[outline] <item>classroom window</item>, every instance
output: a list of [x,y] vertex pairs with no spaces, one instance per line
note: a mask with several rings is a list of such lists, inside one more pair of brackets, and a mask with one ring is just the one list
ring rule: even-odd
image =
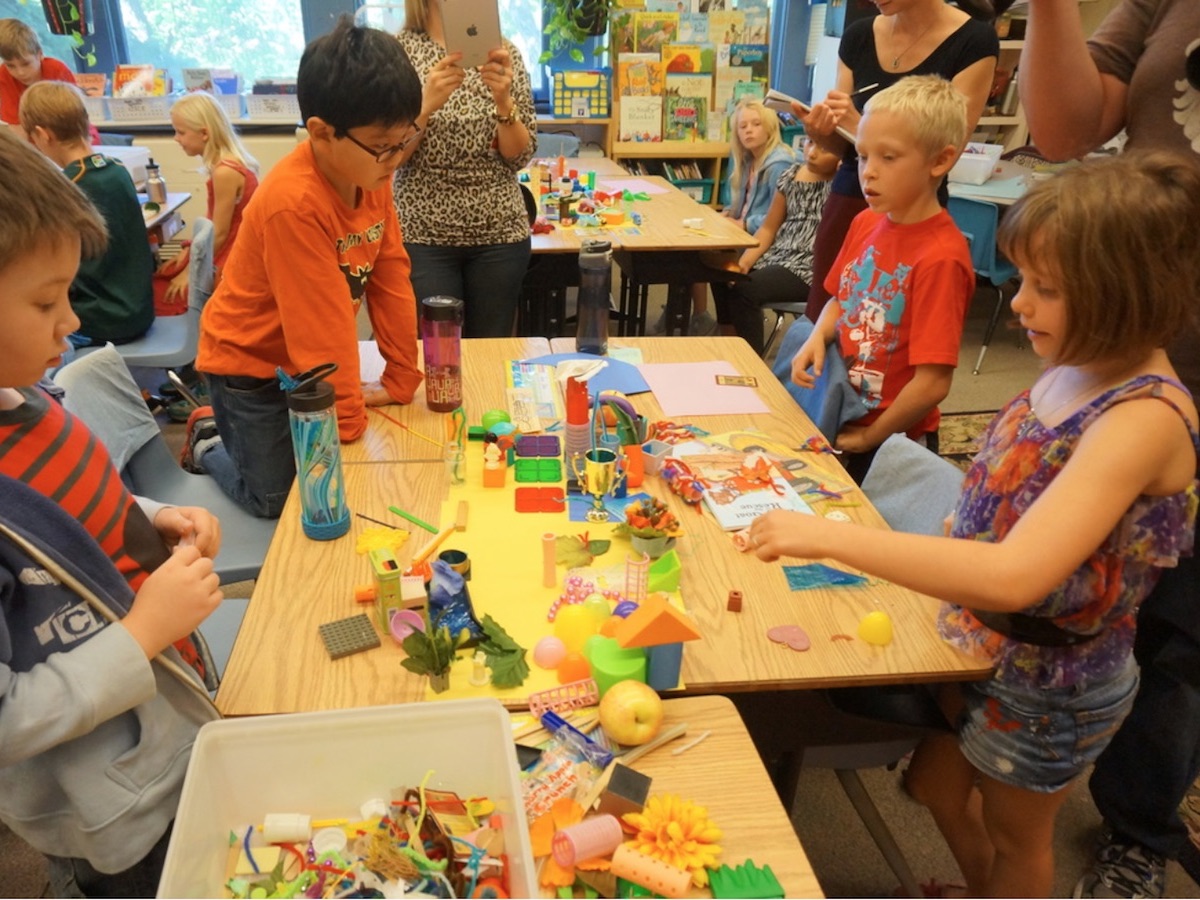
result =
[[152,63],[167,70],[175,78],[181,78],[181,69],[187,67],[227,67],[242,75],[248,86],[257,78],[276,76],[294,77],[305,43],[300,0],[257,0],[253,4],[240,0],[208,0],[200,4],[182,0],[120,0],[120,11],[128,47],[128,63]]
[[41,5],[24,0],[0,0],[0,18],[13,18],[25,22],[36,34],[45,55],[59,60],[74,70],[78,70],[80,63],[74,50],[75,42],[69,37],[53,34],[48,27]]

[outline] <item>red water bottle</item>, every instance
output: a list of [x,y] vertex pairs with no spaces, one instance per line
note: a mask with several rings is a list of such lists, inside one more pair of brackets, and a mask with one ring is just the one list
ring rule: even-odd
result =
[[434,412],[452,412],[462,405],[461,350],[461,337],[463,313],[463,300],[448,296],[433,296],[421,300],[421,329],[423,348],[427,407]]

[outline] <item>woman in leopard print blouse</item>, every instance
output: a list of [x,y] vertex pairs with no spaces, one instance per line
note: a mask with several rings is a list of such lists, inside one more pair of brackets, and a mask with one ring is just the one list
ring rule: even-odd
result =
[[398,38],[423,82],[422,109],[416,121],[423,129],[421,139],[408,149],[395,177],[395,201],[412,265],[412,281],[417,299],[440,294],[463,298],[465,309],[464,336],[494,337],[511,335],[521,286],[530,255],[530,231],[516,172],[529,162],[536,149],[534,110],[529,77],[518,49],[507,38],[478,69],[465,69],[456,64],[462,55],[445,51],[441,0],[406,0],[406,22]]

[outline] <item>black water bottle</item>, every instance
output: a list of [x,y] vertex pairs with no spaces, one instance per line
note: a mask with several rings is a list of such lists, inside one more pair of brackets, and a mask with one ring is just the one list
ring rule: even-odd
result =
[[580,283],[578,295],[576,349],[580,352],[604,355],[607,351],[611,285],[611,244],[605,240],[590,239],[584,241],[579,255]]

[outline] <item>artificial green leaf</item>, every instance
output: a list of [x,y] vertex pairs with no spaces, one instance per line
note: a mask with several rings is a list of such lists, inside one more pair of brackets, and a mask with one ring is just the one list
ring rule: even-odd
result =
[[485,614],[482,619],[481,624],[487,639],[479,644],[479,649],[487,656],[487,664],[492,672],[492,684],[498,688],[507,688],[520,686],[528,676],[530,671],[525,659],[526,649],[517,644],[496,620]]
[[592,540],[587,542],[586,548],[592,557],[602,555],[608,551],[611,546],[611,541],[607,540]]
[[594,555],[590,552],[590,548],[583,543],[578,536],[570,535],[559,535],[556,540],[556,563],[571,568],[591,565]]

